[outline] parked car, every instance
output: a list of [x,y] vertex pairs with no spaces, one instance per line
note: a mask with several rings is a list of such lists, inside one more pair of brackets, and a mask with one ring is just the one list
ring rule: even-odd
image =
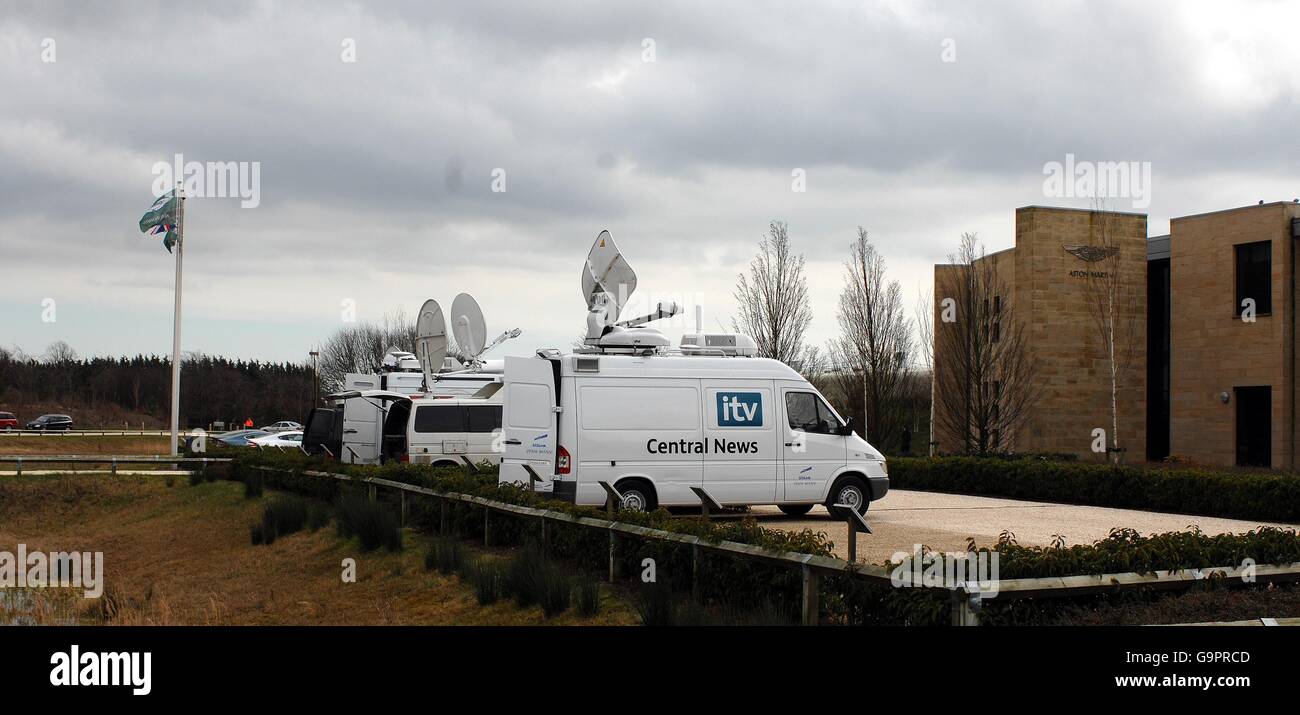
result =
[[71,430],[73,423],[72,418],[66,415],[58,415],[51,414],[47,415],[43,415],[27,423],[25,429],[29,430],[42,431]]
[[0,412],[0,430],[11,431],[19,428],[19,423],[15,415],[9,412]]
[[245,429],[221,434],[211,439],[215,446],[232,447],[245,447],[250,446],[249,440],[260,437],[269,436],[267,432],[255,429]]
[[271,434],[291,431],[299,431],[303,430],[303,425],[297,422],[285,420],[260,428],[263,431]]
[[261,447],[282,448],[291,448],[296,449],[301,446],[303,438],[303,431],[287,431],[249,439],[250,444]]

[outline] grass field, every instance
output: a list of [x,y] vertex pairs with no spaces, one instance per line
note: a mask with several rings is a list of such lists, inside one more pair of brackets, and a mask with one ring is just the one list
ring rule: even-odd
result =
[[163,436],[114,435],[104,436],[70,436],[50,435],[46,436],[0,436],[0,455],[93,455],[108,454],[123,455],[168,454],[170,449],[169,437]]
[[[84,600],[77,589],[33,589],[23,599],[0,599],[0,624],[15,622],[106,624],[278,625],[353,624],[508,625],[551,624],[617,625],[637,623],[636,611],[620,593],[604,588],[600,615],[582,620],[573,610],[546,620],[537,606],[521,610],[508,601],[480,608],[469,585],[422,567],[425,536],[407,531],[404,553],[362,552],[355,543],[340,540],[332,524],[315,532],[301,532],[280,538],[268,546],[251,546],[248,527],[260,518],[264,500],[245,500],[240,483],[218,481],[189,486],[187,479],[146,476],[116,477],[70,475],[55,477],[11,477],[0,480],[0,550],[14,550],[20,542],[30,551],[104,551],[104,598]],[[357,560],[357,582],[341,582],[341,562],[346,556]]]

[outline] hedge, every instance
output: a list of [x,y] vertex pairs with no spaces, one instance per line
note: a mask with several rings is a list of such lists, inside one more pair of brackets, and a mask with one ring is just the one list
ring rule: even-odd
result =
[[911,458],[900,457],[889,459],[889,474],[892,488],[986,496],[1263,521],[1300,523],[1300,475],[1259,471],[1223,471],[1175,467],[1141,467],[1023,459],[1016,460],[963,457]]

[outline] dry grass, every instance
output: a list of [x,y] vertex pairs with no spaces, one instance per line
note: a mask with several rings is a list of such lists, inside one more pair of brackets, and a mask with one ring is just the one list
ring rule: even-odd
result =
[[[105,596],[90,601],[67,589],[35,591],[23,610],[36,622],[56,623],[273,625],[292,624],[432,624],[437,625],[636,624],[635,610],[619,595],[606,589],[599,617],[585,621],[572,611],[545,621],[539,607],[519,609],[509,602],[480,608],[468,583],[423,570],[422,555],[427,539],[407,531],[407,549],[401,554],[361,552],[355,543],[339,540],[332,525],[314,533],[303,532],[284,537],[269,546],[251,546],[248,526],[260,517],[263,501],[243,499],[240,483],[214,482],[191,487],[181,479],[168,488],[162,478],[141,476],[109,478],[84,475],[0,478],[0,549],[13,550],[20,541],[31,550],[104,551]],[[341,583],[342,559],[356,559],[357,583]],[[11,622],[13,614],[0,603],[0,622]]]
[[46,436],[10,436],[0,435],[0,455],[99,455],[103,454],[126,455],[152,455],[169,453],[170,447],[169,437],[163,436],[119,435],[95,436],[63,436],[53,434]]

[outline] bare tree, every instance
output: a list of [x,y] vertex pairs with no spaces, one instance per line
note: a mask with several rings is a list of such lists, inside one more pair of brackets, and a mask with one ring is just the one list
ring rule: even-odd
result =
[[416,325],[400,309],[387,314],[378,322],[361,322],[344,325],[320,345],[319,379],[321,387],[328,392],[341,389],[344,382],[344,376],[349,373],[373,373],[379,369],[387,351],[392,348],[407,351],[413,351],[416,335]]
[[779,360],[788,364],[797,364],[804,356],[804,335],[812,317],[804,271],[804,256],[791,253],[786,223],[773,220],[769,228],[769,234],[759,241],[759,251],[751,262],[747,274],[739,274],[735,295],[739,308],[739,318],[732,320],[735,331],[750,335],[756,342],[759,355]]
[[76,351],[65,341],[60,340],[52,343],[48,346],[43,358],[44,362],[54,365],[60,365],[75,362],[78,358]]
[[1084,253],[1080,257],[1089,262],[1084,281],[1085,299],[1100,341],[1108,370],[1111,423],[1109,451],[1114,462],[1120,462],[1120,394],[1129,388],[1141,336],[1139,329],[1140,315],[1139,311],[1140,295],[1144,282],[1139,278],[1124,275],[1121,241],[1116,214],[1106,209],[1105,202],[1094,203],[1092,244],[1075,249]]
[[837,319],[842,333],[833,348],[837,360],[860,385],[864,436],[879,447],[893,443],[906,421],[905,387],[910,370],[910,359],[914,348],[911,323],[905,316],[900,283],[886,280],[884,259],[871,242],[867,231],[859,226],[857,238],[845,263],[845,285],[841,293]]
[[984,455],[1013,450],[1016,434],[1036,396],[1033,366],[1029,358],[1023,327],[1016,319],[1016,309],[1001,278],[996,257],[987,256],[975,233],[964,233],[955,256],[949,255],[950,265],[936,274],[937,319],[934,323],[934,430],[958,440],[963,453]]

